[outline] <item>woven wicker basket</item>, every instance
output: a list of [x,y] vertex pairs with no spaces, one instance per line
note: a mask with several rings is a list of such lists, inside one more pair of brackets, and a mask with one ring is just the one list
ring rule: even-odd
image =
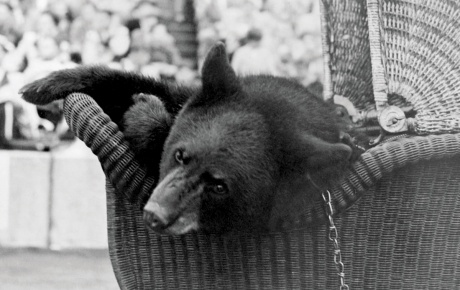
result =
[[[99,158],[107,177],[107,192],[109,247],[113,265],[120,287],[126,289],[330,289],[338,285],[333,258],[333,248],[328,238],[323,203],[320,196],[306,212],[309,226],[291,231],[259,235],[246,234],[228,239],[213,235],[192,234],[181,237],[157,235],[147,230],[142,219],[141,205],[154,183],[139,167],[117,127],[88,95],[74,94],[66,98],[65,105],[66,119],[74,131],[93,151]],[[407,138],[379,146],[363,154],[343,183],[332,191],[335,209],[347,212],[336,218],[349,285],[357,289],[379,288],[384,289],[454,289],[460,286],[460,210],[460,134],[446,134],[437,136]]]
[[[334,248],[328,237],[324,202],[320,195],[302,213],[305,222],[300,228],[267,234],[242,234],[231,238],[196,233],[178,237],[159,235],[147,230],[142,219],[142,206],[155,183],[138,165],[122,134],[88,95],[72,94],[66,98],[64,109],[66,118],[72,129],[98,156],[107,177],[107,192],[109,247],[115,273],[121,289],[334,289],[340,286],[334,262]],[[376,146],[362,155],[342,183],[331,190],[334,208],[338,213],[335,217],[345,270],[346,281],[352,289],[460,289],[460,149],[460,134],[431,135],[403,138]],[[410,104],[417,108],[418,97],[403,94],[402,86],[406,92],[412,83],[389,70],[393,59],[380,52],[380,63],[375,61],[375,50],[372,46],[375,32],[367,29],[374,20],[380,23],[384,7],[398,5],[374,2],[336,0],[323,2],[323,25],[325,30],[326,66],[326,95],[339,94],[349,98],[361,110],[378,107],[386,102],[393,104]],[[376,19],[366,19],[372,7],[377,8]],[[382,92],[391,92],[390,97],[373,97]],[[383,71],[382,80],[371,78]],[[444,2],[426,1],[437,7]],[[378,25],[378,37],[386,37]],[[458,76],[449,74],[451,84]],[[448,86],[453,96],[456,88]],[[400,1],[405,5],[413,5],[406,1]],[[387,11],[400,11],[398,7]],[[379,46],[378,51],[388,51]],[[448,5],[455,6],[452,0]]]

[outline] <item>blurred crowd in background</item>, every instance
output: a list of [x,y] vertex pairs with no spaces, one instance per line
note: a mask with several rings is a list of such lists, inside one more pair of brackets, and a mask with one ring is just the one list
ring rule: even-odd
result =
[[196,17],[199,26],[198,39],[200,46],[199,55],[201,59],[217,38],[225,42],[234,67],[238,72],[243,73],[263,72],[293,78],[306,85],[323,80],[323,71],[319,0],[289,0],[285,1],[273,0],[201,0],[195,2]]
[[[173,37],[169,34],[164,24],[160,23],[162,12],[155,1],[48,0],[0,0],[0,104],[4,115],[1,119],[3,147],[8,147],[7,141],[17,139],[37,140],[44,133],[53,132],[46,137],[57,137],[68,132],[62,117],[62,104],[54,103],[45,107],[38,108],[23,102],[18,94],[19,89],[24,85],[45,76],[53,71],[74,67],[81,64],[103,64],[113,68],[140,72],[158,78],[180,79],[180,81],[193,81],[198,74],[190,68],[183,65]],[[9,142],[12,147],[30,146],[23,142]],[[12,122],[21,123],[16,126],[11,126]]]
[[[22,101],[18,92],[23,85],[45,76],[50,72],[83,64],[103,64],[113,68],[134,71],[157,78],[164,78],[180,82],[193,83],[199,80],[199,65],[210,46],[217,41],[225,41],[233,67],[239,73],[263,72],[293,78],[306,85],[320,81],[322,77],[321,38],[318,0],[197,0],[193,1],[181,0],[66,0],[0,0],[0,148],[41,149],[36,144],[39,139],[50,145],[71,137],[62,115],[62,102],[38,108]],[[177,40],[168,31],[161,2],[173,3],[173,21],[178,22],[184,21],[184,5],[192,1],[197,31],[198,48],[196,66],[184,61],[177,47]],[[14,140],[32,140],[31,145],[23,142],[15,143]]]

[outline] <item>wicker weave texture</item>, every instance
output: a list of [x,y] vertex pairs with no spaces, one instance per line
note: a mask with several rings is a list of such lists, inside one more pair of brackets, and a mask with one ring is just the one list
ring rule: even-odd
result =
[[[333,262],[333,249],[327,236],[322,207],[320,203],[310,208],[312,221],[307,228],[268,234],[244,234],[233,237],[208,236],[196,233],[180,237],[158,235],[147,230],[144,224],[139,199],[154,182],[148,178],[132,178],[140,195],[126,189],[125,173],[130,176],[133,167],[144,177],[142,168],[138,168],[129,147],[120,155],[115,148],[127,146],[122,136],[91,98],[80,93],[67,97],[64,107],[66,118],[74,132],[97,154],[107,175],[107,191],[109,246],[113,266],[121,289],[331,289],[339,286]],[[459,194],[460,182],[460,134],[410,138],[389,143],[367,152],[355,166],[344,182],[346,194],[338,190],[333,192],[336,208],[344,210],[354,204],[344,215],[336,217],[348,282],[355,289],[455,289],[459,287],[460,227]],[[105,146],[112,146],[111,150],[100,150]],[[109,132],[99,138],[99,132]],[[109,158],[113,153],[118,158]]]
[[97,156],[108,179],[112,183],[117,185],[117,190],[123,194],[130,202],[134,202],[141,208],[151,194],[155,181],[152,177],[147,176],[145,171],[134,158],[134,154],[129,147],[118,127],[102,110],[92,98],[86,95],[78,93],[74,93],[66,99],[64,107],[67,122],[72,130],[92,151]]
[[382,61],[388,93],[402,96],[411,103],[417,112],[416,119],[416,129],[419,134],[426,134],[460,131],[460,72],[459,68],[460,62],[460,3],[453,1],[428,0],[420,1],[401,1],[381,0],[379,4],[379,20]]
[[326,65],[326,97],[336,94],[348,97],[359,110],[382,109],[387,104],[402,107],[412,106],[417,113],[415,119],[415,132],[421,135],[460,132],[460,72],[459,68],[460,56],[460,2],[449,0],[381,0],[353,1],[323,0],[323,42]]
[[353,102],[358,109],[363,110],[367,110],[374,108],[374,104],[372,82],[372,70],[370,56],[369,38],[367,24],[367,10],[365,1],[339,0],[329,0],[327,1],[321,1],[322,5],[321,9],[322,21],[323,52],[325,56],[325,97],[328,98],[335,94],[347,97]]
[[[194,234],[178,237],[157,235],[147,231],[142,220],[142,213],[108,186],[110,253],[123,289],[338,289],[338,281],[333,262],[333,248],[327,236],[326,226],[267,235],[245,235],[227,238]],[[458,209],[460,205],[460,169],[457,165],[460,159],[456,158],[447,162],[426,162],[399,170],[387,176],[372,189],[346,214],[335,220],[338,228],[348,284],[354,289],[458,289],[460,270],[460,213]]]

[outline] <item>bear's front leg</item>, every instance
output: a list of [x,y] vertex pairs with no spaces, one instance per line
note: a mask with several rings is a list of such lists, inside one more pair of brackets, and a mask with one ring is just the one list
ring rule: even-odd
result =
[[139,93],[151,94],[160,98],[165,104],[166,108],[169,112],[176,113],[186,98],[187,93],[183,93],[179,90],[174,90],[175,86],[171,86],[163,82],[136,73],[113,69],[103,66],[81,66],[76,68],[57,71],[52,73],[46,77],[33,82],[23,87],[19,92],[26,101],[40,105],[47,104],[56,100],[63,99],[71,93],[83,93],[92,97],[103,110],[116,123],[120,125],[124,114],[134,103],[132,96]]

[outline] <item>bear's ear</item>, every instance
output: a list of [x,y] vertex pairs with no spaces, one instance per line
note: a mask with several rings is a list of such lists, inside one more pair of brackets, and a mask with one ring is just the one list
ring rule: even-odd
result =
[[307,148],[309,148],[309,155],[306,160],[307,171],[311,178],[316,184],[318,186],[324,189],[328,187],[333,183],[339,180],[348,168],[351,161],[352,149],[344,143],[330,143],[318,138],[310,136]]
[[219,42],[212,47],[206,57],[202,69],[203,94],[202,98],[206,98],[210,100],[200,100],[203,101],[211,101],[212,99],[225,97],[233,95],[239,90],[240,86],[234,70],[232,69],[227,56],[225,46],[223,43]]

